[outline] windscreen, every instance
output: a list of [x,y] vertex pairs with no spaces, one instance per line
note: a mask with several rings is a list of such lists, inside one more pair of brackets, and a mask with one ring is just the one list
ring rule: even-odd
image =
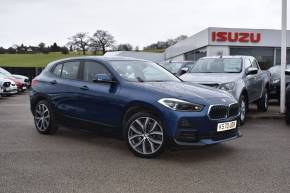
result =
[[179,79],[169,72],[157,64],[156,64],[152,62],[142,61],[135,61],[132,60],[128,61],[110,61],[110,63],[114,70],[124,79],[128,81],[137,82],[158,82],[173,81],[180,82],[180,79]]
[[242,70],[242,59],[240,58],[204,58],[197,61],[197,62],[191,70],[190,72],[193,73],[240,73]]

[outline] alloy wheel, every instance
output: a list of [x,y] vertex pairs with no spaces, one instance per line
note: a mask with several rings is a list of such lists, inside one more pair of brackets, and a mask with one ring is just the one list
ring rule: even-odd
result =
[[153,154],[158,151],[161,147],[163,143],[164,137],[163,129],[159,123],[154,119],[150,117],[140,117],[132,122],[128,130],[128,140],[129,144],[133,150],[144,155]]
[[39,104],[36,108],[34,117],[35,123],[36,126],[39,131],[46,131],[48,129],[50,121],[50,115],[48,107],[44,104]]
[[240,118],[243,122],[244,121],[246,112],[246,104],[245,100],[242,100],[240,105],[240,109],[241,113]]

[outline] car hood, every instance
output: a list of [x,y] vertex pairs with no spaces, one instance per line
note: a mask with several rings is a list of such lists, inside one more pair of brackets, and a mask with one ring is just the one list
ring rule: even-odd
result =
[[165,98],[175,98],[185,100],[190,102],[202,104],[206,105],[217,104],[225,104],[236,103],[237,101],[227,92],[201,85],[192,83],[182,82],[144,82],[142,83],[133,83],[143,90],[147,90],[149,92],[156,94],[160,97]]
[[202,84],[205,83],[216,83],[218,84],[231,82],[235,81],[241,77],[240,73],[187,73],[183,75],[180,78],[185,81],[198,83]]
[[11,82],[9,83],[14,84],[16,83],[12,80],[4,78],[0,78],[0,84],[3,84],[5,82]]

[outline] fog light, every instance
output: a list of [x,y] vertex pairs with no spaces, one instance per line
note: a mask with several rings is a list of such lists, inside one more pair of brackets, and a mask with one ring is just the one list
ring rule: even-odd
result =
[[179,122],[179,127],[184,128],[191,128],[192,126],[191,122],[187,119],[185,118],[181,118]]

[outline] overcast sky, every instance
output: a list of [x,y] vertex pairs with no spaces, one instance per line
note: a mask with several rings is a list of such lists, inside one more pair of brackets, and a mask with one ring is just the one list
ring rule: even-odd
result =
[[[182,34],[191,35],[208,27],[229,27],[252,28],[270,28],[279,29],[281,25],[281,0],[0,0],[0,46],[8,47],[14,44],[38,45],[40,41],[49,44],[56,42],[62,45],[66,44],[69,37],[78,32],[88,32],[91,34],[98,29],[103,29],[109,31],[115,38],[118,43],[130,43],[141,48],[158,40],[164,40],[175,37]],[[290,24],[289,18],[288,27]]]

